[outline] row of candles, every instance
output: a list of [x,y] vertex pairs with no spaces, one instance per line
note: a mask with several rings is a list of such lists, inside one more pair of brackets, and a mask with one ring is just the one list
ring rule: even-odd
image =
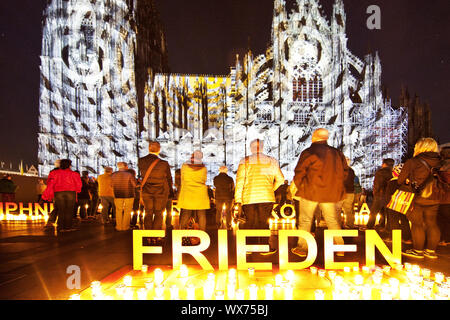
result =
[[1,213],[0,216],[0,221],[21,221],[41,223],[42,222],[47,222],[47,221],[49,217],[48,215],[27,215],[23,213],[19,214],[14,214],[6,213],[8,214]]
[[[370,268],[366,267],[345,268],[341,274],[334,270],[325,270],[310,266],[309,273],[318,279],[310,277],[302,281],[311,281],[311,284],[320,279],[328,279],[332,285],[330,294],[321,289],[314,290],[314,300],[321,300],[329,299],[338,300],[373,300],[377,299],[386,300],[424,300],[448,300],[450,295],[450,277],[445,278],[444,273],[436,272],[432,278],[430,269],[421,268],[417,265],[406,263],[404,265],[398,264],[393,268],[387,266]],[[294,271],[290,270],[276,275],[273,282],[262,286],[252,283],[245,290],[238,285],[238,275],[236,269],[230,269],[227,274],[226,286],[217,291],[218,284],[214,273],[208,273],[206,280],[198,288],[192,283],[188,283],[189,271],[187,265],[182,265],[179,270],[178,278],[182,280],[179,285],[173,284],[167,288],[164,283],[167,279],[163,270],[157,267],[153,272],[153,277],[146,280],[144,287],[136,289],[133,285],[133,277],[129,275],[125,276],[120,284],[115,287],[115,295],[118,299],[131,300],[135,299],[142,300],[147,300],[152,297],[156,300],[164,300],[168,294],[171,300],[180,300],[184,291],[186,300],[195,300],[200,297],[205,300],[247,300],[254,300],[263,299],[268,300],[281,299],[290,300],[294,299],[295,284],[298,280]],[[93,281],[90,286],[92,299],[109,300],[115,297],[105,295],[100,281]],[[400,280],[390,275],[394,269],[397,273],[402,272],[407,276]],[[255,280],[255,268],[248,268],[248,279]],[[142,276],[148,276],[148,265],[142,265]],[[81,300],[79,293],[71,296],[71,300]]]

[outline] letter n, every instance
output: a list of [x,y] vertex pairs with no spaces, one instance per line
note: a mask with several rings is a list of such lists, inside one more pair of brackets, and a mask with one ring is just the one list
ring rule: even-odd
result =
[[366,265],[370,267],[375,266],[375,247],[377,247],[382,255],[393,268],[397,263],[401,263],[401,259],[402,255],[401,250],[402,243],[401,238],[401,230],[392,230],[392,252],[390,252],[386,245],[375,230],[366,230],[366,247],[365,245],[366,253]]

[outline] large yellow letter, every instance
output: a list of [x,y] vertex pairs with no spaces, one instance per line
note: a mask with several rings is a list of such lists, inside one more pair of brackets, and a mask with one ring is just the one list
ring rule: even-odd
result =
[[165,237],[165,230],[133,230],[133,266],[134,270],[141,270],[143,262],[143,254],[162,254],[162,247],[158,246],[143,246],[143,237]]
[[237,230],[236,236],[236,240],[237,264],[237,270],[246,270],[252,266],[255,270],[272,270],[272,263],[247,263],[246,256],[246,252],[269,252],[269,245],[246,245],[246,237],[270,237],[272,231],[268,230]]
[[[280,270],[301,270],[307,268],[312,265],[315,261],[317,256],[317,244],[314,237],[310,233],[306,231],[300,230],[279,230],[279,266]],[[304,261],[300,262],[289,262],[288,241],[289,237],[300,237],[306,240],[308,248],[308,253],[307,257]]]
[[375,230],[366,230],[366,265],[370,267],[375,265],[375,247],[377,247],[382,255],[392,268],[398,263],[401,263],[402,254],[401,253],[401,248],[402,244],[401,237],[401,230],[392,230],[392,254],[389,250],[384,242]]
[[218,252],[219,270],[228,270],[228,245],[227,230],[225,229],[223,230],[218,230]]
[[[201,230],[173,230],[172,236],[173,240],[172,244],[173,268],[178,269],[182,264],[182,253],[190,254],[200,265],[204,270],[214,270],[213,266],[212,266],[207,259],[201,252],[209,248],[210,243],[210,239],[207,233]],[[182,237],[198,237],[200,240],[200,244],[196,246],[182,246]]]
[[357,245],[334,245],[334,237],[358,237],[358,230],[324,230],[324,240],[325,262],[325,269],[344,269],[344,267],[348,267],[352,268],[355,267],[359,267],[359,262],[334,262],[334,252],[357,252]]

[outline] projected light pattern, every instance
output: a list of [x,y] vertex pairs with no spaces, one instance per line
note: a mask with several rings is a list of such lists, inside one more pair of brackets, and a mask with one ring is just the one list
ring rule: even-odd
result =
[[[166,70],[147,69],[135,61],[136,32],[132,25],[136,7],[126,0],[98,1],[78,0],[68,2],[50,1],[46,11],[42,45],[39,146],[39,173],[46,176],[57,158],[71,158],[78,170],[87,170],[94,174],[101,174],[103,166],[115,166],[118,161],[124,161],[136,169],[137,158],[147,155],[148,139],[156,139],[162,143],[161,157],[169,162],[173,170],[181,167],[195,149],[203,150],[209,185],[221,165],[229,166],[231,174],[236,173],[239,162],[249,151],[249,143],[257,137],[265,141],[264,151],[278,160],[287,180],[293,179],[295,166],[302,151],[310,145],[312,132],[320,126],[330,130],[329,144],[342,150],[349,159],[364,188],[371,189],[375,172],[385,157],[393,158],[398,164],[407,150],[408,115],[406,108],[393,106],[382,96],[381,65],[378,53],[366,55],[363,59],[356,57],[347,47],[346,16],[342,0],[335,0],[330,22],[324,17],[318,0],[297,0],[297,8],[288,14],[284,0],[274,0],[274,10],[271,43],[265,53],[254,56],[250,50],[243,58],[238,56],[228,75],[189,75],[162,73]],[[148,42],[164,42],[164,34],[156,32]],[[141,21],[145,21],[145,11],[139,11]]]
[[342,149],[349,158],[364,188],[371,189],[375,171],[380,167],[383,158],[393,158],[398,164],[406,151],[406,141],[408,117],[405,108],[393,108],[390,101],[383,98],[381,87],[381,64],[378,54],[365,56],[363,60],[357,57],[347,48],[346,17],[342,0],[336,0],[330,24],[322,15],[320,6],[316,0],[297,0],[298,9],[290,14],[286,13],[285,0],[275,0],[271,45],[263,55],[254,56],[251,51],[243,57],[238,57],[228,76],[218,76],[156,74],[148,83],[146,111],[144,124],[145,130],[141,135],[142,150],[146,149],[145,140],[156,139],[162,143],[163,155],[175,168],[179,168],[195,149],[202,149],[209,172],[210,180],[216,175],[220,166],[226,164],[236,173],[240,159],[249,152],[249,143],[257,138],[265,141],[264,152],[278,159],[286,178],[291,180],[301,152],[310,145],[312,132],[319,127],[327,128],[330,132],[329,144]]

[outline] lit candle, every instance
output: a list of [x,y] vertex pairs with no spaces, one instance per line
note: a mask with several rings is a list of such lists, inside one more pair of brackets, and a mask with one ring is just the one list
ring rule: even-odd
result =
[[186,286],[187,296],[187,300],[194,300],[196,299],[195,294],[195,286],[191,283]]
[[410,296],[410,286],[407,284],[401,284],[399,288],[399,294],[400,300],[409,300]]
[[283,281],[284,280],[282,275],[281,274],[277,274],[275,278],[275,285],[278,287],[280,287]]
[[229,269],[228,273],[228,277],[229,281],[231,280],[235,280],[236,278],[236,269],[232,268],[233,269]]
[[376,272],[372,277],[373,279],[374,284],[379,285],[381,284],[383,276]]
[[319,290],[315,290],[315,300],[325,300],[325,292],[323,290],[317,289]]
[[420,266],[416,265],[413,265],[412,268],[413,273],[419,275],[420,275],[421,271]]
[[353,272],[359,272],[360,270],[358,266],[354,266],[356,267],[353,267]]
[[[436,272],[435,275],[435,280],[438,284],[442,284],[444,280],[444,274],[440,272]],[[449,281],[450,278],[448,276],[447,281],[447,283],[450,284]]]
[[292,284],[288,283],[284,283],[283,288],[284,286],[284,296],[285,300],[293,300],[293,294],[294,286]]
[[184,264],[183,263],[180,267],[180,277],[183,278],[187,278],[189,273],[188,274],[188,269],[186,265]]
[[412,268],[412,267],[411,263],[405,262],[404,266],[406,271],[410,271]]
[[234,299],[236,294],[236,283],[235,278],[227,283],[227,295],[229,299]]
[[171,300],[178,300],[179,298],[179,290],[177,286],[176,285],[172,285],[170,288],[170,294]]
[[365,300],[372,300],[372,286],[369,284],[365,284],[362,289],[362,298]]
[[255,269],[253,267],[249,267],[251,268],[248,268],[248,273],[250,277],[254,277],[255,273]]
[[293,283],[291,282],[294,282],[295,275],[293,270],[288,270],[286,273],[286,278],[289,282]]
[[125,290],[124,297],[123,295],[125,301],[126,300],[133,300],[134,292],[132,288],[128,287],[126,287]]
[[398,279],[394,278],[390,278],[389,281],[391,291],[393,296],[394,296],[398,293],[400,281]]
[[100,281],[93,281],[91,284],[92,295],[95,296],[101,295],[102,291],[101,293],[101,285]]
[[143,288],[140,288],[137,292],[138,300],[147,300],[147,293],[148,293],[147,289]]
[[128,275],[124,277],[123,281],[124,285],[128,287],[132,285],[132,277]]
[[154,281],[155,285],[158,285],[162,283],[164,279],[164,275],[163,271],[159,268],[158,268],[154,270]]
[[429,278],[431,277],[431,273],[430,269],[425,268],[423,269],[422,270],[422,274],[424,278]]
[[330,270],[329,272],[328,270],[328,275],[330,279],[331,280],[333,281],[335,279],[336,275],[336,271],[332,270]]
[[153,289],[154,285],[153,280],[149,279],[151,280],[147,280],[145,283],[145,287],[148,291],[149,290]]
[[250,300],[257,300],[257,298],[258,288],[256,284],[251,284],[248,289],[249,289],[249,292]]
[[358,274],[358,275],[355,276],[354,280],[356,285],[359,286],[363,285],[364,281],[364,277],[363,276]]
[[69,299],[70,300],[81,300],[81,298],[79,294],[72,294]]
[[391,288],[389,284],[383,284],[382,287],[380,295],[381,295],[381,300],[392,300]]
[[318,273],[319,277],[323,278],[324,276],[325,278],[326,272],[326,271],[322,269],[318,270]]
[[236,292],[236,299],[239,300],[245,300],[245,291],[242,289],[238,289]]
[[265,292],[265,299],[268,300],[273,300],[273,285],[269,283],[267,284],[266,284],[264,288]]
[[116,292],[119,297],[122,297],[125,293],[126,286],[123,284],[119,284],[116,288]]
[[344,283],[344,278],[341,276],[336,276],[334,280],[334,284],[335,288],[340,289]]
[[162,284],[158,284],[157,286],[156,284],[155,291],[155,299],[158,300],[162,300],[163,298],[164,290],[164,286]]
[[146,264],[142,265],[141,270],[143,273],[147,273],[148,271],[148,265],[144,265]]
[[224,300],[224,297],[225,295],[224,291],[218,290],[220,291],[216,291],[215,294],[215,300]]
[[391,268],[390,266],[383,266],[383,272],[388,275],[390,274]]
[[349,273],[351,271],[350,267],[346,266],[344,268],[344,272],[347,273]]
[[316,267],[310,267],[310,270],[313,275],[316,275],[318,270]]

